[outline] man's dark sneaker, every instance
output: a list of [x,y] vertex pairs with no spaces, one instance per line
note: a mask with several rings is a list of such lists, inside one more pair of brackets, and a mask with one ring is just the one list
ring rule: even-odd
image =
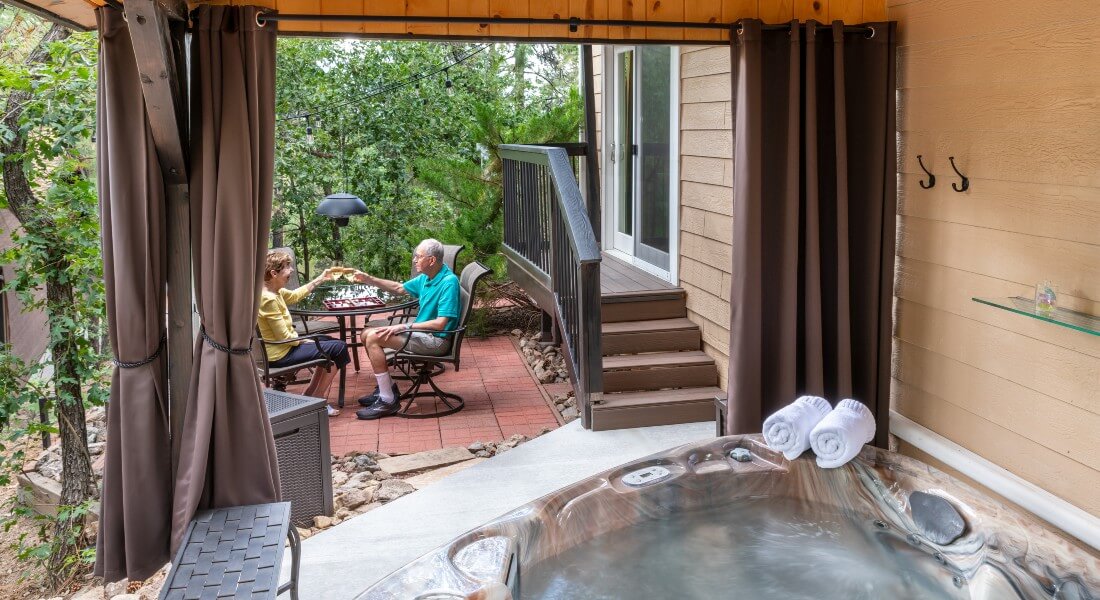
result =
[[[376,387],[371,394],[360,398],[357,400],[360,405],[364,407],[369,407],[378,402],[380,398],[379,389]],[[393,386],[394,397],[396,398],[400,396],[400,392],[396,383],[394,383]]]
[[372,420],[377,419],[395,414],[400,410],[400,403],[396,401],[389,403],[380,401],[369,407],[360,409],[356,413],[357,418],[361,420]]

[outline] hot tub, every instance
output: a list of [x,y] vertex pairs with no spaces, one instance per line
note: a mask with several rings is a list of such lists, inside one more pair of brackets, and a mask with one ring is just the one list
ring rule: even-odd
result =
[[437,599],[481,598],[550,599],[671,599],[750,598],[754,599],[1005,598],[1100,599],[1100,554],[1062,536],[1026,514],[984,496],[972,488],[914,459],[867,446],[858,458],[840,469],[820,470],[811,457],[790,461],[765,446],[758,436],[731,436],[675,449],[622,466],[564,488],[474,530],[389,575],[359,597],[371,600],[400,598]]

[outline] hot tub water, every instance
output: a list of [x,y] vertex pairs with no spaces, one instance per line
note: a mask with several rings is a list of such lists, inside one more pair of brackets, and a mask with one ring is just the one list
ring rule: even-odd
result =
[[661,598],[702,599],[724,598],[781,599],[910,599],[971,598],[967,589],[956,586],[954,570],[906,540],[904,535],[868,515],[846,514],[792,499],[746,499],[724,506],[677,513],[598,536],[555,557],[524,568],[520,579],[522,600],[585,600]]

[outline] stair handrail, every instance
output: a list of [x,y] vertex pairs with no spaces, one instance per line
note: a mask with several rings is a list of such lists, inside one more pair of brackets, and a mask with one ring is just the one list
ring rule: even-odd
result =
[[559,147],[508,144],[500,146],[504,185],[504,253],[512,260],[523,265],[526,271],[541,274],[543,284],[553,292],[556,324],[561,331],[566,360],[583,426],[590,429],[592,405],[601,402],[603,390],[601,334],[600,251],[580,189],[571,167],[566,149]]

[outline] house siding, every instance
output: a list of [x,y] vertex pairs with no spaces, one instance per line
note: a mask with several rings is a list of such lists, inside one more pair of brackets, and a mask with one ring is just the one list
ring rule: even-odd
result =
[[[1100,338],[974,303],[971,296],[1032,296],[1036,282],[1049,279],[1059,285],[1061,305],[1100,315],[1100,71],[1100,18],[1089,0],[1066,0],[1048,3],[1008,0],[994,9],[978,0],[890,0],[887,17],[898,22],[898,228],[891,403],[901,414],[1092,514],[1100,516],[1100,398]],[[680,285],[687,291],[688,316],[703,329],[704,349],[718,361],[722,388],[727,384],[732,195],[732,126],[728,46],[681,47],[680,180]],[[968,193],[955,193],[949,155],[972,180]],[[922,190],[916,153],[939,178],[934,189]],[[900,451],[931,460],[903,442]]]
[[730,48],[723,45],[710,47],[680,47],[681,82],[680,109],[680,215],[681,243],[679,261],[680,285],[686,290],[688,318],[701,327],[704,351],[717,362],[720,388],[726,389],[728,372],[730,299],[732,264],[732,183],[733,177]]
[[[4,331],[0,332],[0,339],[11,344],[14,354],[25,361],[35,361],[39,359],[47,347],[48,339],[46,318],[42,311],[23,312],[23,305],[14,293],[0,291],[0,310],[4,310],[3,319]],[[20,225],[11,211],[0,209],[0,253],[12,247],[9,233]],[[0,265],[0,271],[5,281],[10,281],[15,273],[12,265]]]
[[[978,1],[894,0],[888,3],[888,18],[898,21],[898,261],[896,270],[892,405],[899,413],[1096,516],[1100,512],[1100,351],[1099,338],[972,302],[971,297],[1033,296],[1035,283],[1048,279],[1059,285],[1059,304],[1100,315],[1100,83],[1100,19],[1091,0],[1034,3],[1028,0],[1006,0],[995,7]],[[949,155],[971,179],[968,193],[955,193]],[[917,153],[937,176],[936,187],[924,191]]]

